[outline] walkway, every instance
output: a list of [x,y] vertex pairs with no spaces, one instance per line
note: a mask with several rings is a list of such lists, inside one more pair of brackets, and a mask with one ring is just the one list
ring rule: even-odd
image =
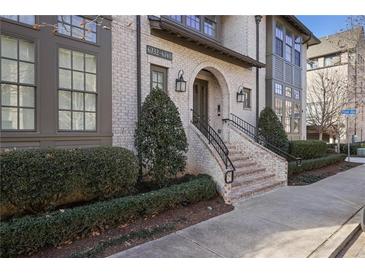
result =
[[114,255],[113,257],[307,257],[312,253],[338,229],[365,205],[365,165],[360,166],[327,178],[308,186],[284,187],[255,198],[237,203],[233,211],[179,231],[154,241],[149,242]]

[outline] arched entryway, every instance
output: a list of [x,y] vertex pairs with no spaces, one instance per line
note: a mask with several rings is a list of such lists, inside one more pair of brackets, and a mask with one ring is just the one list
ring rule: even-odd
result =
[[197,71],[192,79],[195,79],[190,83],[191,97],[191,105],[195,115],[199,115],[200,119],[204,122],[209,124],[221,137],[225,138],[223,123],[223,118],[228,117],[229,109],[229,95],[227,83],[222,73],[216,68],[211,66],[201,68]]

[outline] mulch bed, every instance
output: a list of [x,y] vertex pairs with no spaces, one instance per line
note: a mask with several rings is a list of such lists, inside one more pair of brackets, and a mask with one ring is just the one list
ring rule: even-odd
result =
[[293,175],[288,177],[288,184],[291,185],[297,186],[304,185],[308,185],[314,183],[327,177],[332,176],[338,173],[358,166],[362,164],[357,163],[353,163],[345,162],[345,161],[336,164],[321,168]]
[[45,249],[33,255],[32,257],[106,257],[121,251],[135,246],[161,237],[176,231],[233,210],[233,206],[225,204],[221,197],[217,197],[207,201],[203,201],[198,203],[167,211],[157,215],[138,219],[130,223],[121,225],[117,228],[100,231],[94,231],[89,237],[71,242],[67,242],[60,246]]

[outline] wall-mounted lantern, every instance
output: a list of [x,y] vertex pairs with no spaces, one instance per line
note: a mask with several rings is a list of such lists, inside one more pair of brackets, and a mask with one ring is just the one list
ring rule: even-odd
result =
[[184,73],[184,71],[183,70],[179,70],[178,74],[178,78],[176,80],[176,85],[175,90],[178,92],[185,92],[186,90],[186,82],[183,77]]
[[237,100],[238,103],[242,103],[244,99],[243,96],[244,96],[243,87],[241,84],[238,89],[237,96],[236,100]]

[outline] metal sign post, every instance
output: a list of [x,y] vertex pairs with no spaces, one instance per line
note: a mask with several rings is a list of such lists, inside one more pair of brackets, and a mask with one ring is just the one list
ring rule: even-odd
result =
[[346,128],[347,142],[348,158],[347,158],[349,163],[350,161],[350,144],[349,127],[349,117],[356,117],[356,109],[345,109],[341,111],[341,115],[342,115],[346,117]]

